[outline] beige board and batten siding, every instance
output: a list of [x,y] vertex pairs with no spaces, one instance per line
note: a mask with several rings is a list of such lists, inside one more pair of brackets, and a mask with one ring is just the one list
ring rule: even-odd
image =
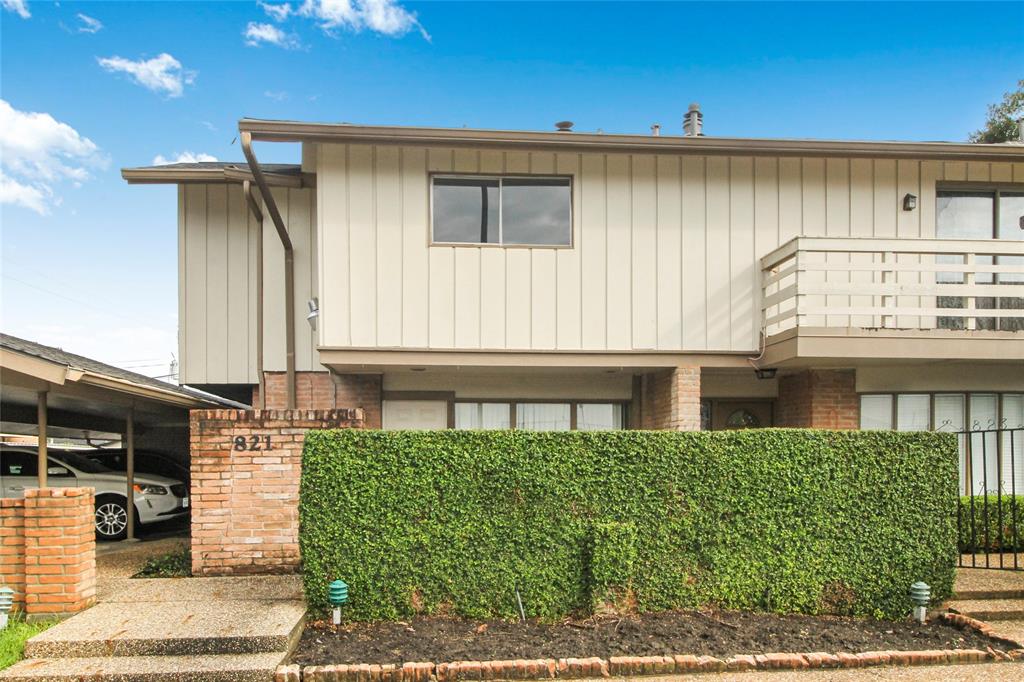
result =
[[[240,184],[181,184],[178,189],[179,213],[179,321],[180,381],[192,384],[257,383],[256,340],[256,260],[259,226],[246,207]],[[311,189],[274,188],[274,195],[291,236],[295,255],[296,365],[299,371],[318,369],[314,333],[306,322],[307,302],[317,290],[315,194]],[[278,237],[268,219],[263,234],[264,262],[264,367],[269,371],[285,370],[284,275],[284,252]]]
[[[934,237],[936,181],[1024,181],[1024,164],[872,159],[538,152],[331,144],[320,144],[317,155],[317,190],[319,198],[321,341],[324,348],[646,351],[755,351],[759,346],[761,281],[759,258],[794,236]],[[430,245],[429,182],[430,173],[570,174],[573,178],[573,247],[565,248]],[[908,192],[919,196],[917,211],[902,211],[902,197]]]

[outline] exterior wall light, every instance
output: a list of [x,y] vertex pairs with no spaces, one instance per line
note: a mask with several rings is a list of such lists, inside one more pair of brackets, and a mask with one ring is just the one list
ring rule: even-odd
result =
[[340,624],[340,607],[348,601],[348,585],[343,581],[339,579],[331,582],[328,587],[328,597],[333,609],[333,623],[336,625]]
[[319,310],[318,297],[313,298],[308,300],[307,304],[309,309],[309,313],[306,317],[307,322],[310,324],[311,328],[315,331],[317,327],[317,321],[319,314]]
[[2,587],[0,590],[0,630],[6,629],[8,623],[9,615],[13,607],[13,602],[14,590],[9,587]]
[[926,610],[931,598],[930,590],[930,586],[922,581],[918,581],[911,586],[909,595],[914,607],[913,616],[919,623],[924,624],[925,620]]
[[917,196],[911,193],[907,193],[903,199],[903,211],[911,211],[917,208]]
[[758,380],[767,380],[772,379],[776,376],[777,368],[759,368],[755,370],[755,374]]

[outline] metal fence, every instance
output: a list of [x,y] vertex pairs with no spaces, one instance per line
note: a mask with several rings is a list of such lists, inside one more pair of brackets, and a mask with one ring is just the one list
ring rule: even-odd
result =
[[958,432],[960,456],[960,494],[957,518],[960,555],[959,566],[964,567],[1024,570],[1024,428],[995,428]]

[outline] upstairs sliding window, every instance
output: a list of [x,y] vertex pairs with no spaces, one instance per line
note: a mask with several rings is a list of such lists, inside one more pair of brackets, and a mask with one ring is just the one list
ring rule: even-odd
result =
[[571,181],[569,177],[509,176],[439,176],[432,177],[432,242],[436,244],[485,244],[523,246],[570,246],[572,242],[571,197]]

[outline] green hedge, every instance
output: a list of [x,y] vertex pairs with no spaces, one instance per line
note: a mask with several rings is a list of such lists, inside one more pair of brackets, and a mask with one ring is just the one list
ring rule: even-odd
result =
[[725,608],[898,617],[909,612],[908,585],[917,580],[928,581],[937,600],[950,596],[956,555],[957,453],[955,436],[934,433],[850,432],[773,429],[714,433],[465,431],[401,432],[354,430],[311,432],[306,436],[301,484],[300,537],[307,602],[313,609],[325,610],[327,582],[340,577],[351,585],[346,617],[357,620],[400,619],[419,613],[447,613],[472,617],[518,617],[517,588],[527,615],[548,619],[589,612],[609,595],[627,592],[632,606],[643,611],[715,605]]
[[[1013,497],[1012,495],[975,495],[972,502],[971,496],[963,496],[960,501],[959,522],[959,546],[961,552],[1004,551],[1002,552],[1024,551],[1024,494]],[[986,538],[986,521],[988,533]]]

